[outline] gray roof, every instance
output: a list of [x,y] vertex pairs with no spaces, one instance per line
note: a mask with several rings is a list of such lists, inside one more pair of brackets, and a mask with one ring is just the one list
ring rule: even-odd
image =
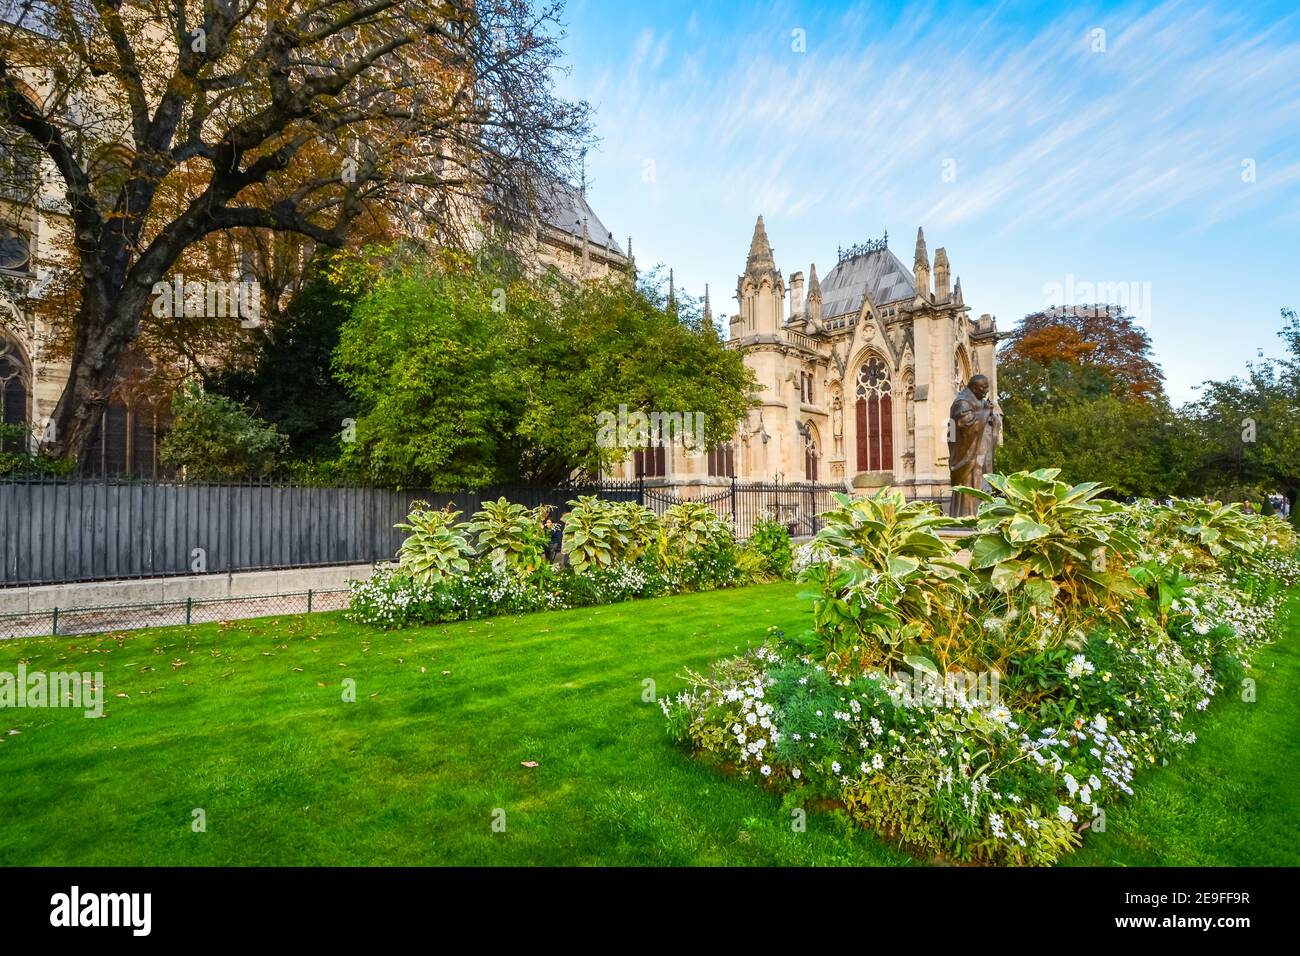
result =
[[865,295],[876,306],[915,297],[914,275],[887,247],[840,261],[821,281],[823,319],[829,319],[848,313],[857,313],[861,308]]
[[586,220],[589,240],[593,246],[604,247],[607,243],[612,250],[621,255],[623,251],[611,234],[587,202],[580,190],[565,183],[558,183],[540,190],[539,203],[543,217],[548,224],[577,238],[581,238],[583,231],[583,220]]

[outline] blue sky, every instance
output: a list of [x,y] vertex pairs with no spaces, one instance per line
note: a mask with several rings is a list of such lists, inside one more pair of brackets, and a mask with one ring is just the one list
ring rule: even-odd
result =
[[1279,308],[1300,306],[1300,15],[1288,5],[1180,2],[1148,5],[774,3],[615,3],[610,0],[570,0],[566,8],[569,73],[559,81],[564,94],[592,102],[599,144],[588,156],[589,199],[616,237],[632,236],[639,266],[672,265],[680,288],[696,296],[710,283],[715,314],[735,311],[734,292],[757,214],[763,213],[778,265],[787,277],[815,261],[822,276],[834,265],[837,247],[889,235],[891,249],[910,266],[917,225],[924,225],[930,252],[944,245],[974,314],[994,313],[1002,330],[1043,305],[1088,298],[1086,282],[1110,287],[1148,327],[1175,401],[1191,399],[1198,382],[1242,371],[1259,350],[1278,355]]

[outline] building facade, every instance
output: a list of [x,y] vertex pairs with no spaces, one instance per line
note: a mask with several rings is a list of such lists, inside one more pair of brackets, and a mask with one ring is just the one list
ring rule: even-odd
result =
[[860,493],[894,485],[914,497],[945,497],[950,491],[948,460],[948,417],[955,395],[974,373],[988,376],[996,396],[996,321],[988,315],[972,318],[944,248],[937,249],[932,263],[920,228],[910,269],[894,255],[886,238],[843,249],[823,281],[814,266],[791,274],[788,285],[776,263],[761,215],[756,222],[744,270],[737,282],[738,312],[730,318],[728,346],[740,350],[759,383],[758,402],[729,445],[691,453],[681,444],[637,452],[614,469],[611,475],[681,486],[707,486],[737,479],[792,483],[832,483]]

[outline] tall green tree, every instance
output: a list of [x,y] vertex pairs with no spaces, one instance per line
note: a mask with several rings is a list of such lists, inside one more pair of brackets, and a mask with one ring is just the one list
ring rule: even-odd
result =
[[698,318],[668,313],[650,292],[618,279],[575,286],[554,275],[531,280],[497,262],[482,263],[446,252],[435,262],[410,262],[376,279],[343,328],[333,362],[337,375],[359,402],[355,441],[345,448],[344,462],[376,481],[448,489],[489,485],[559,481],[576,474],[593,475],[631,451],[627,448],[601,446],[596,415],[618,409],[702,413],[707,443],[728,441],[750,404],[756,384],[741,357],[701,329]]
[[1281,491],[1295,503],[1300,492],[1300,320],[1293,309],[1282,309],[1283,326],[1279,334],[1285,345],[1284,357],[1250,364],[1247,375],[1204,383],[1201,398],[1184,409],[1199,439],[1201,455],[1193,478],[1207,493],[1227,498],[1252,497]]
[[291,300],[281,320],[256,331],[244,360],[217,376],[211,389],[244,405],[288,437],[290,455],[297,460],[331,460],[340,454],[342,440],[350,434],[348,423],[357,412],[357,402],[336,377],[331,363],[344,321],[348,318],[357,295],[351,290],[337,286],[327,276],[314,271]]
[[1162,388],[1163,376],[1153,358],[1151,338],[1121,308],[1089,307],[1031,314],[1013,331],[999,352],[998,378],[1001,404],[1006,417],[1005,444],[998,454],[998,470],[1009,471],[1047,467],[1061,468],[1064,479],[1075,481],[1098,480],[1125,496],[1159,496],[1185,493],[1189,480],[1187,425],[1171,408]]
[[1186,426],[1166,403],[1127,401],[1108,394],[1089,401],[1066,401],[1037,406],[1025,403],[1017,407],[1014,419],[1008,412],[1007,442],[997,455],[998,470],[1004,472],[1059,466],[1063,480],[1074,482],[1099,481],[1123,496],[1161,497],[1189,492],[1190,452]]

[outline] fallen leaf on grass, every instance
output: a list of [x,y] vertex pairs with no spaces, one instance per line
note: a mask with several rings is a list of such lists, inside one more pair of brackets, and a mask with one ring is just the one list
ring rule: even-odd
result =
[[539,762],[530,760],[521,762],[521,765],[528,768],[534,768],[540,766]]

